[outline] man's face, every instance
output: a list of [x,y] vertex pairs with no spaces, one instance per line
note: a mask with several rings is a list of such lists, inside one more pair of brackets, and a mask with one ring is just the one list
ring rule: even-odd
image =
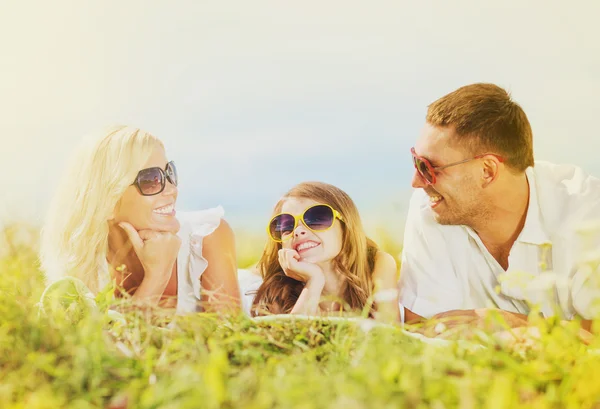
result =
[[[490,207],[483,192],[483,172],[480,161],[475,160],[436,171],[436,184],[428,185],[421,175],[415,170],[411,184],[415,188],[422,188],[427,194],[430,200],[429,204],[438,223],[445,225],[469,225],[488,216]],[[452,127],[436,127],[426,123],[415,145],[415,151],[418,156],[428,159],[433,167],[441,166],[471,158],[473,154],[457,144]]]

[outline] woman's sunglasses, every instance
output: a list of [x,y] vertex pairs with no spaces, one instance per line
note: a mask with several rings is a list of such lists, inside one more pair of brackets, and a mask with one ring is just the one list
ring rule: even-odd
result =
[[460,161],[441,166],[434,167],[427,159],[416,154],[414,147],[411,150],[413,161],[414,166],[418,173],[425,181],[428,185],[432,185],[436,183],[436,173],[446,168],[457,165],[465,163],[473,160],[482,158],[489,155],[493,156],[497,158],[499,162],[503,162],[505,159],[498,155],[492,153],[488,153],[480,155]]
[[172,185],[177,186],[178,180],[176,168],[174,162],[168,162],[164,170],[159,167],[152,167],[139,171],[133,184],[137,187],[141,195],[148,196],[156,195],[162,192],[165,188],[167,179]]
[[308,208],[300,215],[293,215],[289,213],[280,213],[272,218],[267,227],[268,233],[271,239],[277,242],[282,242],[292,237],[294,231],[298,224],[298,220],[302,220],[306,227],[312,231],[319,232],[328,230],[332,227],[336,218],[343,222],[341,214],[330,206],[325,204],[318,204]]

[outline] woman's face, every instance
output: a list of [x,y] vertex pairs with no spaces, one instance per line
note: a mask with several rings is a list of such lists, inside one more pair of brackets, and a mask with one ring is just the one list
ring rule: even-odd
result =
[[[178,193],[177,187],[172,184],[169,180],[165,180],[165,187],[162,192],[151,196],[145,196],[141,194],[137,186],[133,185],[129,186],[116,206],[114,213],[114,222],[118,224],[120,222],[128,222],[137,230],[150,230],[177,233],[180,227],[179,222],[176,217],[175,205]],[[162,146],[157,145],[143,169],[157,167],[165,170],[167,163],[165,152]]]
[[[304,222],[300,219],[291,236],[282,242],[282,247],[295,250],[299,253],[301,260],[317,264],[329,262],[339,255],[342,247],[342,241],[343,237],[341,225],[339,220],[334,218],[332,227],[324,231],[313,231],[306,226]],[[303,198],[296,198],[292,197],[285,200],[283,204],[281,212],[299,216],[303,214],[305,210],[312,206],[323,203],[311,199]]]

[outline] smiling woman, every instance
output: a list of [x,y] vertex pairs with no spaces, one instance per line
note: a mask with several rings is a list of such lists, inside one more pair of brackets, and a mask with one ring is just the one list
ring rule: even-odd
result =
[[116,126],[98,136],[94,135],[87,139],[75,155],[53,200],[42,233],[41,254],[42,266],[49,281],[55,281],[66,276],[79,277],[95,294],[114,279],[118,287],[117,295],[129,294],[138,302],[177,308],[178,312],[197,311],[202,298],[204,310],[236,310],[239,306],[239,289],[237,283],[233,234],[228,224],[222,219],[222,208],[211,209],[182,215],[182,225],[176,216],[175,206],[178,194],[178,178],[175,163],[167,160],[163,143],[152,135],[139,129],[123,126]]

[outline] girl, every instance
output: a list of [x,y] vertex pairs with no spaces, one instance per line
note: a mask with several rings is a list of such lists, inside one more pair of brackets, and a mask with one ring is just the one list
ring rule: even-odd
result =
[[323,312],[346,310],[360,311],[366,307],[371,311],[371,303],[374,299],[378,317],[388,320],[399,320],[397,285],[397,268],[393,257],[377,248],[376,244],[366,237],[356,206],[346,193],[332,185],[318,182],[306,182],[295,186],[276,204],[273,217],[268,225],[269,240],[257,267],[264,280],[256,292],[252,307],[252,315],[275,314],[283,313],[313,315]]

